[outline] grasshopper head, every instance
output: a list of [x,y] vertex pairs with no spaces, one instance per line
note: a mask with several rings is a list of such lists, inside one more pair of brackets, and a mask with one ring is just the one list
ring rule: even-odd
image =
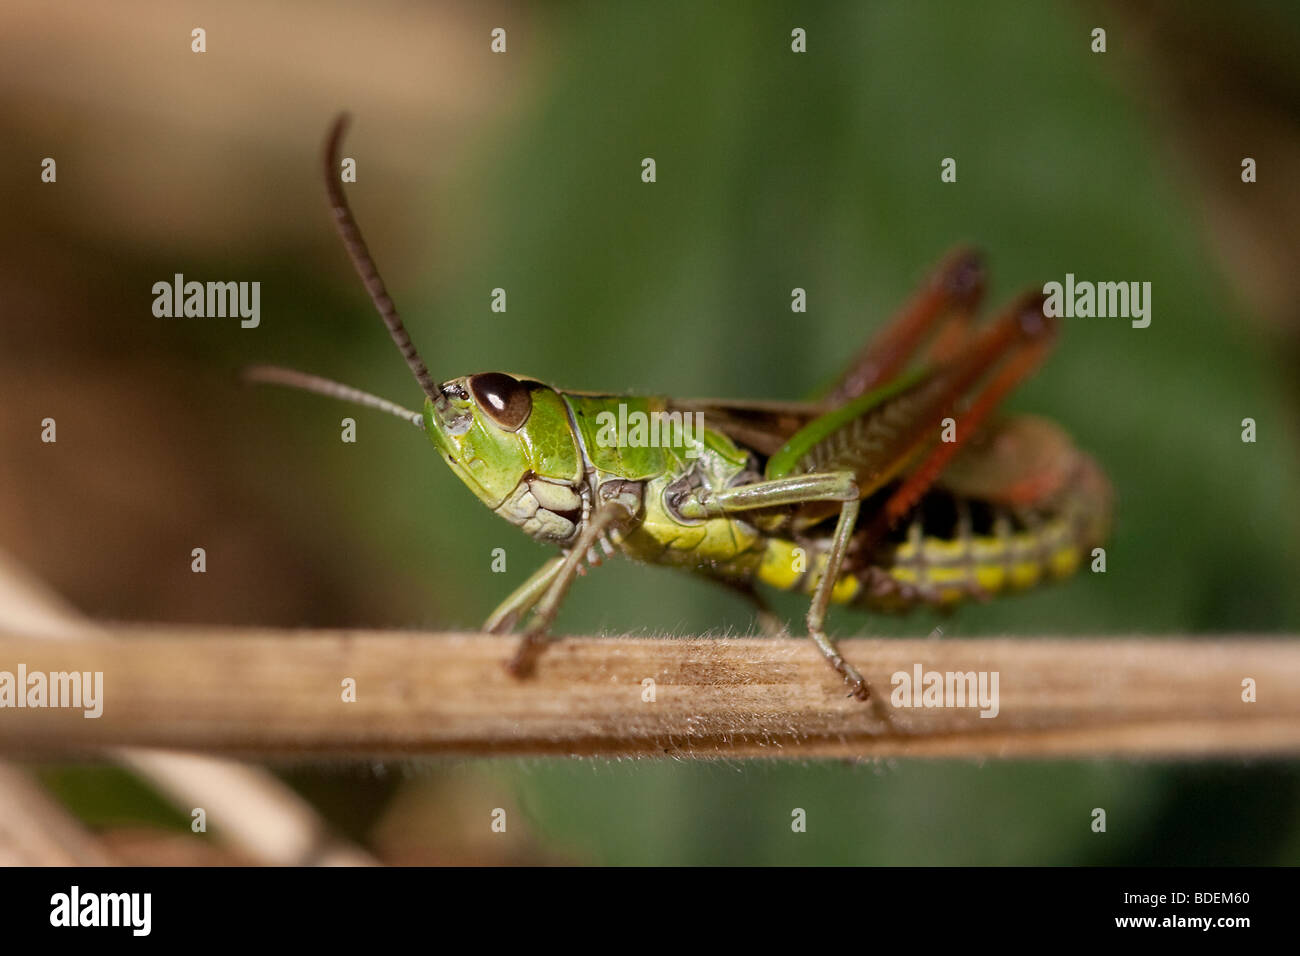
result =
[[428,397],[424,407],[425,429],[430,439],[458,477],[492,510],[541,540],[565,542],[574,534],[583,509],[582,493],[584,469],[563,402],[558,392],[540,383],[495,371],[452,379],[439,387],[441,401]]
[[480,373],[437,384],[416,349],[388,293],[353,216],[339,176],[339,150],[348,119],[340,115],[328,133],[324,153],[325,186],[338,233],[391,338],[426,397],[422,416],[351,388],[276,369],[259,377],[364,402],[419,424],[461,480],[490,508],[538,539],[563,544],[573,538],[588,506],[584,462],[562,396],[542,384],[497,372]]
[[529,387],[519,380],[503,373],[491,372],[452,379],[441,386],[442,403],[427,397],[425,404],[425,428],[432,442],[457,475],[486,505],[496,509],[529,471],[527,433],[521,434],[531,416],[532,400]]

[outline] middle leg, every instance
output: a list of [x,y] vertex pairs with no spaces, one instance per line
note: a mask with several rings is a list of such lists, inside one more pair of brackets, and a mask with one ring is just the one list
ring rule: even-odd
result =
[[825,566],[819,579],[807,617],[808,634],[832,669],[844,679],[851,695],[865,702],[869,696],[868,684],[861,675],[840,653],[824,630],[824,624],[834,588],[851,542],[861,507],[856,481],[850,471],[807,474],[760,482],[719,491],[703,499],[689,499],[695,508],[680,507],[681,512],[696,511],[702,516],[726,515],[761,509],[800,505],[820,501],[835,501],[840,503],[839,515]]

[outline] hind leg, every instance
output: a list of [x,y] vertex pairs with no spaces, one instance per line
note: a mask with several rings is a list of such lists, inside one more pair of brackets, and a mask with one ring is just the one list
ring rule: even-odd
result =
[[969,333],[985,287],[985,270],[982,256],[973,249],[957,249],[947,256],[913,297],[857,354],[848,368],[826,394],[825,403],[831,407],[839,406],[862,395],[899,374],[928,338],[933,338],[930,360],[940,361],[954,354]]

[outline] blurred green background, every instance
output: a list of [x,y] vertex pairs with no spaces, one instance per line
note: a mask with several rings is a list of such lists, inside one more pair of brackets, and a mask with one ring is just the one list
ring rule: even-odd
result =
[[[833,634],[923,636],[942,620],[945,636],[1295,632],[1300,625],[1294,276],[1297,69],[1292,62],[1300,9],[1072,3],[794,4],[290,5],[272,15],[248,4],[217,12],[137,3],[138,16],[73,25],[67,8],[16,7],[5,42],[5,180],[16,186],[5,253],[6,323],[0,541],[94,617],[253,624],[473,629],[548,553],[481,507],[406,425],[310,396],[239,386],[238,368],[267,361],[326,375],[413,406],[419,397],[337,244],[319,192],[318,143],[338,108],[355,114],[345,153],[359,162],[350,198],[412,335],[437,378],[500,368],[577,389],[793,400],[828,380],[955,243],[983,247],[992,270],[988,308],[1063,276],[1152,282],[1152,325],[1139,331],[1121,319],[1067,319],[1055,357],[1011,402],[1060,421],[1108,470],[1119,496],[1106,573],[940,618],[833,613]],[[285,773],[339,827],[400,862],[1043,864],[1300,863],[1300,766],[1244,760],[1207,763],[889,761],[873,764],[506,761],[293,768]],[[578,581],[556,625],[559,633],[744,633],[754,625],[747,604],[701,580],[617,561]],[[41,773],[79,814],[101,828],[184,825],[120,771],[49,765]],[[261,280],[263,324],[152,318],[150,286],[172,276]],[[515,809],[509,838],[475,837],[497,805]],[[45,414],[59,419],[57,458],[28,439]],[[58,187],[42,186],[33,171],[42,155],[60,156]],[[209,574],[189,574],[189,547],[208,547]],[[782,594],[773,603],[798,626],[805,603]],[[209,53],[188,52],[190,26],[207,26]],[[338,441],[341,416],[358,418],[358,444]],[[1259,160],[1260,183],[1240,183],[1241,157]],[[507,28],[508,54],[489,52],[489,30]],[[808,290],[808,314],[791,315],[791,288]],[[790,833],[791,808],[809,811],[808,833]],[[57,54],[59,77],[37,76],[38,58]],[[1108,833],[1090,832],[1091,808],[1107,808]],[[1089,52],[1095,26],[1107,28],[1108,53]],[[958,182],[940,183],[942,158],[957,159]],[[790,52],[792,28],[807,30],[808,53]],[[1258,443],[1241,442],[1242,418],[1257,420]],[[508,573],[488,570],[496,547],[508,551]],[[657,160],[657,183],[639,178],[645,156]],[[489,309],[495,287],[507,290],[508,312]]]

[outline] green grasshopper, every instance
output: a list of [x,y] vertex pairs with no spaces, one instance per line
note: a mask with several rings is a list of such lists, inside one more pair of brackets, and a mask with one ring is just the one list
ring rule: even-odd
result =
[[[326,189],[340,236],[388,331],[426,397],[421,413],[317,376],[267,366],[250,370],[250,377],[360,403],[405,418],[423,431],[457,476],[494,512],[559,552],[503,601],[483,627],[500,634],[524,623],[522,641],[507,667],[518,677],[530,673],[573,578],[613,552],[701,573],[753,599],[767,630],[775,623],[754,586],[756,582],[810,594],[807,633],[855,698],[868,700],[868,682],[840,654],[823,627],[831,603],[853,603],[893,613],[924,605],[942,608],[1070,575],[1108,532],[1112,491],[1103,473],[1057,426],[1039,417],[991,415],[1008,392],[1043,362],[1057,331],[1038,294],[1024,295],[986,326],[974,322],[986,279],[980,255],[964,248],[949,255],[896,319],[868,342],[838,381],[818,400],[803,403],[714,401],[594,394],[560,390],[523,376],[488,371],[436,383],[412,343],[369,253],[340,184],[338,154],[348,118],[341,115],[329,132],[324,153]],[[661,424],[667,442],[647,442],[628,422]]]

